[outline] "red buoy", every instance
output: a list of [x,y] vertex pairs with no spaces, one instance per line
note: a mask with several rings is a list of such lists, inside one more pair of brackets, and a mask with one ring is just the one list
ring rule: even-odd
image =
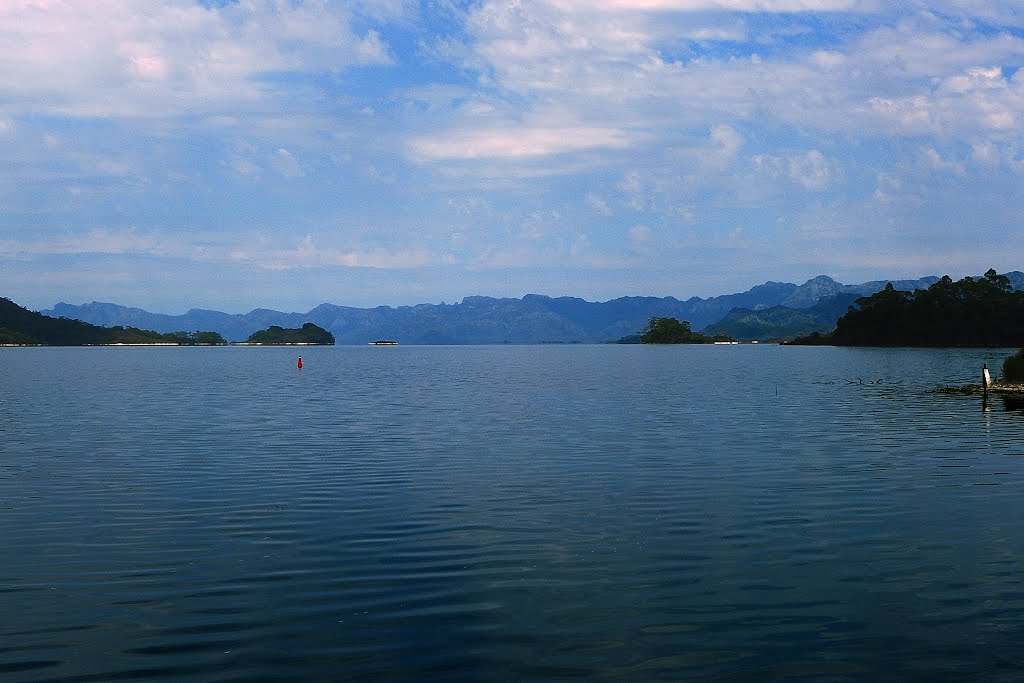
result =
[[302,358],[300,355],[298,358],[297,367],[298,369],[302,369],[303,365]]

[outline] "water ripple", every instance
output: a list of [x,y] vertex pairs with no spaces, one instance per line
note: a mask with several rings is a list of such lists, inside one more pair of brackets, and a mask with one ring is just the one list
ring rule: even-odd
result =
[[[289,349],[0,349],[0,545],[0,676],[14,680],[361,680],[486,679],[727,680],[1006,679],[1024,676],[1019,613],[1024,606],[1023,411],[929,390],[970,378],[990,352],[845,349],[596,347],[328,348],[304,350],[305,370],[297,372]],[[872,385],[839,381],[860,376],[884,379]]]

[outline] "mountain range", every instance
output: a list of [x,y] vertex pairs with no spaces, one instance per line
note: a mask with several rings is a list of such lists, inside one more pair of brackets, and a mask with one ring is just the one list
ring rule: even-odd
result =
[[755,310],[744,308],[735,308],[719,321],[708,326],[704,331],[707,335],[724,334],[740,341],[757,340],[784,339],[811,334],[813,332],[829,332],[836,326],[836,322],[862,294],[847,292],[824,297],[812,306],[801,308],[782,306],[776,306]]
[[[404,344],[468,344],[570,342],[604,342],[639,333],[651,317],[671,317],[689,321],[694,330],[728,334],[738,339],[771,339],[833,329],[836,320],[856,298],[882,290],[889,281],[898,289],[925,289],[939,279],[929,276],[916,280],[882,280],[847,286],[822,274],[800,285],[770,281],[743,292],[707,298],[693,297],[682,301],[673,297],[623,297],[604,302],[591,302],[575,297],[553,297],[530,294],[519,299],[470,296],[455,304],[424,304],[394,307],[358,308],[324,303],[305,313],[258,309],[239,315],[195,308],[182,315],[166,315],[99,301],[77,306],[61,302],[41,313],[53,317],[64,317],[106,326],[130,326],[162,332],[201,330],[216,331],[230,341],[244,340],[254,332],[275,325],[294,329],[309,321],[332,332],[338,344],[364,344],[373,339],[395,339]],[[1024,288],[1024,272],[1007,273],[1016,289]]]

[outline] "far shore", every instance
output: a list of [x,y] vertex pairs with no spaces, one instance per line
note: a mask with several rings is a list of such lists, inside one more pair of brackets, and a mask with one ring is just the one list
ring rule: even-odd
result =
[[88,347],[92,348],[99,347],[220,347],[227,346],[227,344],[206,344],[202,343],[190,344],[180,344],[171,342],[163,343],[159,342],[133,343],[118,342],[114,343],[94,344],[52,344],[30,343],[0,343],[0,347],[5,348],[73,348]]

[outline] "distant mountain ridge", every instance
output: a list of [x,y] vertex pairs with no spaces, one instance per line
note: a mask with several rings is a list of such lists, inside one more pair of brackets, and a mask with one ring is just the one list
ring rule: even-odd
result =
[[928,276],[914,280],[882,280],[850,285],[844,285],[825,275],[821,275],[809,280],[794,291],[781,305],[791,308],[808,308],[815,305],[824,298],[842,294],[854,294],[858,296],[867,296],[883,289],[890,281],[896,289],[911,291],[927,288],[940,279],[935,276]]
[[799,288],[795,284],[768,282],[745,292],[704,299],[696,296],[683,302],[673,297],[624,297],[604,302],[591,302],[575,297],[550,297],[531,293],[520,299],[471,296],[456,304],[421,304],[413,306],[358,308],[324,303],[303,314],[257,309],[242,315],[195,309],[178,316],[147,312],[142,309],[97,302],[78,306],[61,302],[42,313],[50,316],[77,319],[104,325],[130,325],[163,331],[202,329],[215,330],[231,341],[243,340],[256,331],[273,325],[295,328],[309,321],[332,332],[338,344],[363,344],[372,339],[389,338],[408,344],[468,344],[608,341],[639,332],[651,317],[672,317],[689,321],[695,330],[716,321],[737,306],[777,306]]
[[31,311],[6,298],[0,298],[0,345],[48,345],[59,346],[159,344],[164,345],[220,345],[226,343],[218,334],[198,331],[194,334],[162,334],[129,326],[99,326],[75,319],[59,319]]
[[795,308],[787,306],[778,306],[757,310],[738,308],[732,310],[724,318],[704,329],[706,334],[725,334],[740,341],[782,339],[807,335],[813,332],[827,332],[835,328],[836,322],[862,294],[845,292],[823,298],[813,306],[805,308]]
[[[567,342],[603,342],[639,333],[651,317],[672,317],[690,322],[692,329],[706,331],[737,308],[761,315],[762,337],[739,336],[725,329],[714,329],[741,338],[771,338],[806,333],[807,319],[815,319],[829,330],[845,307],[829,323],[826,319],[833,314],[828,306],[800,313],[800,309],[813,309],[824,298],[840,295],[866,296],[882,289],[891,281],[897,289],[926,288],[939,278],[929,277],[916,280],[885,280],[846,286],[826,276],[818,276],[801,285],[770,281],[743,292],[707,298],[693,297],[684,301],[671,297],[623,297],[603,302],[591,302],[578,298],[529,294],[520,299],[470,296],[455,304],[421,304],[412,306],[360,308],[324,303],[305,313],[257,309],[240,315],[193,308],[182,315],[168,315],[106,303],[94,302],[78,306],[61,302],[41,313],[54,317],[66,317],[104,326],[125,325],[165,332],[184,330],[214,330],[230,341],[242,341],[254,332],[273,325],[294,329],[309,321],[333,333],[337,344],[364,344],[373,339],[396,339],[405,344],[474,344]],[[782,335],[772,331],[771,320],[792,327],[792,320],[784,322],[785,317],[804,317],[802,329]],[[1024,273],[1007,273],[1016,288],[1024,288]],[[787,310],[765,312],[780,306]]]

